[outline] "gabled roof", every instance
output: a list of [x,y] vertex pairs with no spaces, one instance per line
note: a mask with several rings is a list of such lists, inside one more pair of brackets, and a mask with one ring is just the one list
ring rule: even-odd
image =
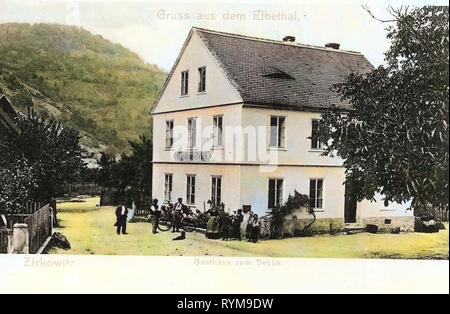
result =
[[334,84],[342,82],[345,77],[352,72],[366,73],[374,68],[361,53],[323,47],[309,46],[291,42],[276,41],[197,28],[194,29],[225,71],[228,77],[240,94],[246,105],[285,107],[298,110],[305,109],[314,109],[319,110],[335,106],[341,109],[349,109],[349,104],[341,101],[339,95],[331,89]]

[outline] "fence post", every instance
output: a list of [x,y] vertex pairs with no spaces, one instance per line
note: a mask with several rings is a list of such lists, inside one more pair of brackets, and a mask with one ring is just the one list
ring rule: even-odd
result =
[[28,225],[26,224],[14,224],[13,229],[13,253],[16,254],[29,254],[29,236]]
[[53,207],[49,207],[50,223],[50,236],[54,235],[53,234],[54,218],[53,210],[54,211]]

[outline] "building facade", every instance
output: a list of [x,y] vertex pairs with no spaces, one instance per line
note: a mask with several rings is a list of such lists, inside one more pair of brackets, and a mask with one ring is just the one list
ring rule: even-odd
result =
[[334,107],[344,111],[350,108],[329,88],[352,72],[366,72],[373,68],[361,53],[343,51],[335,44],[319,47],[297,44],[292,36],[287,37],[282,42],[193,28],[187,39],[159,97],[152,108],[153,124],[153,199],[175,202],[180,196],[186,204],[201,210],[208,208],[207,202],[224,205],[230,211],[249,206],[261,216],[270,209],[285,202],[290,195],[297,191],[310,197],[310,204],[319,220],[331,221],[337,225],[377,223],[382,227],[400,226],[405,230],[412,230],[413,214],[406,204],[384,204],[380,195],[377,202],[356,202],[345,188],[345,172],[342,159],[322,156],[323,144],[315,137],[322,111]]

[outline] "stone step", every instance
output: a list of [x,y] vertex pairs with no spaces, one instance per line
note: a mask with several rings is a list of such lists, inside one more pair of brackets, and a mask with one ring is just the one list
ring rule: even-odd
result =
[[348,222],[345,226],[344,230],[346,234],[353,234],[365,232],[365,228],[360,224],[348,224]]

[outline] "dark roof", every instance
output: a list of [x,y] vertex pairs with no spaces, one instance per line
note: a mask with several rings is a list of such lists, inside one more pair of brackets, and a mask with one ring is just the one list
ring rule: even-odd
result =
[[353,72],[366,73],[374,68],[361,53],[323,47],[319,47],[257,38],[202,29],[194,28],[214,56],[226,72],[230,80],[235,86],[246,104],[284,106],[294,109],[323,109],[335,106],[342,109],[349,109],[348,103],[341,102],[338,94],[330,89],[333,85],[343,81],[344,77]]

